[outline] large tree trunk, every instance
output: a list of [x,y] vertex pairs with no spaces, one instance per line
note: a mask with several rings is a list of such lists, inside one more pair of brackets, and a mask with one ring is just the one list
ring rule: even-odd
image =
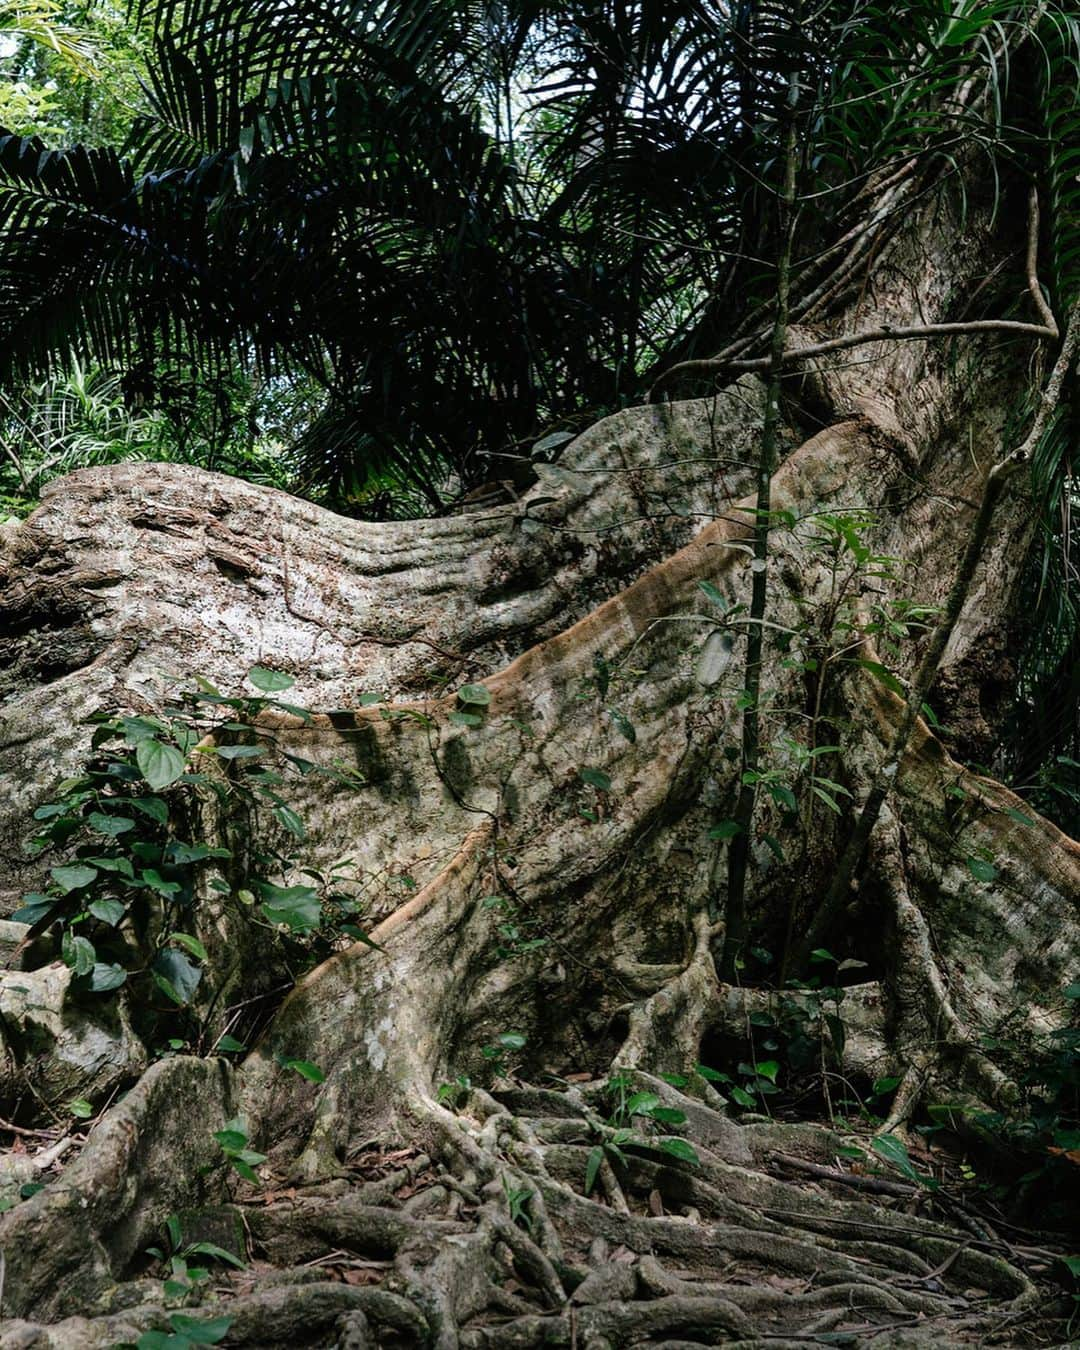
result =
[[[917,1213],[915,1190],[837,1178],[838,1132],[754,1118],[739,1126],[694,1066],[745,1036],[748,1018],[777,1004],[764,987],[722,987],[716,976],[726,846],[707,832],[732,812],[744,626],[719,628],[703,579],[732,601],[750,592],[746,541],[764,386],[747,375],[705,400],[626,410],[582,434],[521,501],[408,524],[359,525],[282,494],[188,468],[143,464],[80,472],[53,486],[32,519],[5,539],[1,858],[9,912],[42,869],[21,852],[32,810],[85,756],[92,711],[160,706],[168,677],[202,675],[231,692],[256,661],[287,671],[313,720],[266,715],[266,741],[323,764],[345,761],[365,776],[361,790],[307,778],[293,791],[314,867],[346,854],[387,883],[371,889],[371,938],[339,951],[298,981],[240,1067],[180,1055],[151,1065],[126,1018],[94,1026],[64,1004],[62,967],[0,976],[11,1090],[27,1079],[53,1103],[134,1083],[59,1175],[0,1219],[9,1325],[0,1345],[109,1346],[166,1323],[142,1251],[178,1212],[186,1235],[246,1249],[259,1264],[219,1297],[235,1344],[441,1345],[801,1344],[814,1333],[853,1327],[876,1345],[1021,1342],[1020,1326],[1045,1299],[1021,1257],[990,1234]],[[1008,1111],[1015,1100],[1014,1065],[982,1048],[1006,1026],[1018,1052],[1067,1020],[1062,990],[1076,970],[1080,847],[1042,818],[1024,825],[1010,790],[968,770],[920,723],[830,951],[867,964],[841,1003],[846,1043],[830,1071],[859,1086],[888,1075],[903,1078],[894,1126],[917,1096]],[[770,623],[813,625],[830,587],[826,556],[810,543],[812,513],[875,512],[874,549],[912,563],[918,600],[941,604],[1012,405],[1030,379],[1027,350],[985,338],[878,345],[790,379],[786,447],[771,502],[803,523],[774,532]],[[936,194],[876,242],[873,267],[846,281],[850,304],[810,330],[816,337],[879,323],[948,320],[1012,246]],[[1000,709],[976,691],[1008,658],[1012,605],[1033,522],[1022,491],[1013,487],[943,663],[939,711],[964,751],[992,743]],[[749,891],[750,933],[774,952],[812,916],[852,820],[821,807],[793,831],[767,799],[757,809]],[[867,668],[848,663],[824,692],[843,752],[828,762],[857,807],[903,705]],[[616,1068],[682,1112],[698,1164],[630,1145],[585,1198],[586,1162],[613,1109],[603,1084]],[[264,993],[281,980],[280,956],[238,912],[208,896],[201,912],[220,1009]],[[816,684],[772,646],[764,742],[805,737]],[[264,1152],[270,1201],[224,1175],[211,1133],[239,1113]],[[52,1057],[31,1055],[27,987],[52,1001]],[[455,688],[483,681],[492,696],[480,727],[451,723]],[[500,1078],[482,1050],[508,1029],[528,1036]],[[280,1066],[286,1057],[315,1061],[327,1076],[318,1086]],[[966,863],[987,850],[998,878],[980,883]],[[828,1169],[810,1188],[790,1180],[795,1166]],[[508,1193],[525,1200],[528,1227],[512,1222]],[[595,677],[599,662],[611,672],[606,712]],[[583,767],[609,775],[608,792],[580,779]],[[783,838],[788,861],[777,862],[764,836]],[[897,664],[904,676],[919,658],[913,641]],[[475,1086],[439,1096],[460,1075]]]

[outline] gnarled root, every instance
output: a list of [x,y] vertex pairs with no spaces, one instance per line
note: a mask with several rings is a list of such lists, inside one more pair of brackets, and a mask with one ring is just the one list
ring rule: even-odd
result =
[[[506,1347],[796,1343],[825,1332],[850,1332],[877,1345],[1025,1344],[1020,1328],[1045,1301],[1036,1260],[1015,1254],[990,1234],[980,1237],[919,1213],[905,1186],[851,1195],[829,1131],[793,1133],[789,1143],[806,1172],[795,1182],[769,1173],[780,1128],[738,1127],[706,1103],[636,1069],[687,1121],[668,1127],[697,1154],[696,1164],[666,1152],[656,1127],[641,1118],[612,1122],[612,1101],[599,1081],[549,1090],[499,1083],[490,1091],[473,1090],[455,1111],[412,1089],[397,1115],[430,1147],[396,1154],[371,1178],[369,1150],[347,1158],[337,1180],[265,1196],[250,1191],[209,1211],[183,1207],[184,1242],[227,1230],[242,1236],[248,1270],[215,1272],[212,1291],[189,1315],[230,1317],[227,1345]],[[178,1060],[161,1065],[68,1172],[65,1193],[87,1221],[43,1279],[20,1266],[7,1309],[49,1316],[79,1307],[79,1314],[50,1324],[10,1321],[0,1339],[0,1350],[22,1346],[105,1347],[169,1323],[158,1283],[140,1273],[140,1244],[159,1215],[166,1181],[190,1179],[190,1166],[156,1155],[154,1176],[138,1172],[138,1201],[117,1228],[80,1203],[111,1158],[116,1181],[149,1121],[158,1091],[202,1091],[207,1120],[227,1105],[228,1087],[217,1066]],[[40,1260],[46,1233],[54,1241],[72,1215],[54,1190],[51,1200],[22,1206],[25,1251]],[[615,1124],[633,1134],[604,1155],[609,1174],[586,1193],[592,1151],[612,1141]],[[55,1283],[75,1270],[79,1243],[92,1278],[60,1294]],[[117,1204],[122,1185],[107,1195],[98,1181],[98,1203]]]

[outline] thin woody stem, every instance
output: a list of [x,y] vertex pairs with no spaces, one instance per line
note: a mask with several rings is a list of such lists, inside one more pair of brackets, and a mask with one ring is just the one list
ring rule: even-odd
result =
[[1010,477],[1030,459],[1060,403],[1063,385],[1080,346],[1080,304],[1073,308],[1062,349],[1040,398],[1035,419],[1023,443],[998,461],[987,475],[982,498],[966,547],[944,607],[908,693],[900,719],[883,760],[875,774],[861,812],[838,863],[831,885],[794,956],[795,969],[805,963],[810,952],[820,946],[848,897],[850,885],[887,796],[898,776],[900,765],[920,713],[930,691],[965,602],[990,529],[994,510]]
[[777,303],[769,363],[770,373],[758,471],[753,540],[753,576],[747,640],[745,706],[742,727],[742,778],[735,814],[739,829],[730,844],[725,912],[726,927],[720,966],[722,979],[733,981],[746,937],[745,893],[752,822],[757,793],[756,776],[760,753],[759,705],[763,659],[764,618],[767,604],[768,560],[772,482],[779,459],[781,370],[788,329],[791,261],[794,247],[797,155],[798,150],[796,116],[799,86],[797,72],[791,73],[783,113],[783,183],[780,199],[780,252],[777,263]]
[[1037,187],[1033,184],[1030,190],[1028,222],[1028,238],[1026,260],[1026,268],[1028,287],[1037,311],[1044,325],[1052,334],[1055,340],[1060,336],[1060,331],[1056,320],[1044,296],[1037,274],[1037,258],[1040,216]]

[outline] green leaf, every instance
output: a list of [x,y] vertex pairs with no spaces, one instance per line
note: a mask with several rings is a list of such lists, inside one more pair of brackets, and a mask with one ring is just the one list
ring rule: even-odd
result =
[[587,1158],[584,1189],[584,1193],[587,1197],[593,1189],[601,1166],[603,1162],[604,1154],[602,1146],[596,1145],[590,1151]]
[[728,607],[726,599],[716,586],[706,580],[698,580],[698,587],[702,592],[711,602],[719,607],[722,612],[726,612]]
[[570,431],[557,431],[548,434],[533,444],[530,451],[534,455],[543,455],[575,439],[577,433]]
[[480,714],[470,713],[455,710],[448,714],[448,721],[453,724],[470,727],[474,727],[483,725],[484,719]]
[[254,1184],[259,1184],[259,1179],[252,1166],[266,1160],[264,1155],[248,1152],[241,1155],[230,1156],[230,1163],[241,1177]]
[[780,841],[770,834],[762,834],[763,841],[773,854],[777,861],[783,864],[786,860],[785,854]]
[[316,1083],[324,1083],[326,1075],[323,1070],[312,1062],[300,1059],[285,1059],[281,1061],[282,1067],[295,1071],[302,1077],[311,1082]]
[[1067,999],[1073,1000],[1080,999],[1080,982],[1074,982],[1065,988],[1064,995]]
[[797,810],[797,799],[790,788],[782,784],[768,784],[768,790],[770,795],[776,803],[793,812]]
[[636,744],[637,739],[636,730],[629,718],[622,712],[613,708],[608,710],[610,718],[622,736],[631,744]]
[[91,974],[90,989],[94,992],[109,992],[122,986],[127,978],[127,972],[117,964],[96,963]]
[[233,1253],[211,1242],[198,1242],[192,1244],[186,1249],[188,1253],[205,1256],[209,1256],[230,1265],[236,1269],[243,1270],[247,1268],[246,1263]]
[[140,772],[147,783],[155,791],[167,787],[178,780],[185,771],[185,759],[176,748],[162,743],[155,738],[150,737],[139,742],[136,748],[136,762]]
[[516,1050],[522,1049],[527,1044],[527,1038],[524,1034],[515,1032],[507,1032],[499,1034],[496,1038],[498,1044],[507,1049]]
[[279,805],[273,808],[272,814],[284,828],[296,838],[302,840],[306,839],[306,830],[302,820],[296,812],[287,806]]
[[222,1317],[211,1319],[203,1319],[177,1312],[169,1313],[169,1323],[177,1334],[185,1336],[197,1344],[211,1345],[220,1343],[228,1332],[234,1319],[230,1317]]
[[188,961],[184,954],[171,948],[167,948],[159,952],[152,965],[151,969],[156,983],[168,997],[182,1006],[189,1004],[202,978],[202,969]]
[[579,770],[579,776],[582,781],[600,791],[610,791],[611,785],[611,779],[608,774],[599,769],[589,767]]
[[912,1163],[906,1147],[896,1135],[886,1134],[877,1137],[873,1140],[871,1146],[874,1152],[892,1165],[908,1179],[928,1189],[937,1189],[937,1183],[931,1178],[924,1177],[917,1171]]
[[476,706],[488,706],[491,702],[492,696],[490,691],[486,686],[478,684],[468,684],[460,688],[457,692],[457,698],[463,703]]
[[677,1126],[685,1124],[687,1118],[684,1112],[679,1109],[659,1106],[654,1108],[649,1114],[655,1122],[670,1126]]
[[67,1107],[70,1114],[80,1119],[87,1119],[92,1117],[94,1113],[93,1104],[85,1099],[78,1098],[68,1102]]
[[319,767],[314,762],[287,752],[280,751],[282,758],[291,764],[297,769],[301,776],[305,776]]
[[879,1078],[872,1083],[872,1095],[879,1096],[887,1094],[895,1090],[901,1082],[901,1078],[897,1076]]
[[170,897],[176,894],[182,889],[179,882],[164,879],[156,868],[148,868],[141,872],[139,879],[142,885],[166,897]]
[[364,692],[359,697],[359,706],[363,707],[374,706],[384,701],[384,695],[380,693],[370,692]]
[[84,937],[65,934],[63,945],[63,957],[67,965],[73,970],[76,977],[80,977],[90,974],[94,968],[96,957],[96,952],[92,943]]
[[175,931],[169,934],[168,941],[180,945],[201,961],[207,961],[208,955],[205,946],[195,937],[183,932]]
[[1010,807],[1005,809],[1005,814],[1010,818],[1020,824],[1030,827],[1035,826],[1035,821],[1014,807]]
[[126,913],[125,905],[118,900],[109,898],[92,900],[88,905],[87,909],[91,915],[110,926],[115,926],[121,922]]
[[16,922],[31,925],[36,923],[54,909],[61,902],[55,897],[37,893],[27,893],[23,897],[25,904],[11,915],[11,919]]
[[812,793],[816,796],[831,810],[838,815],[842,813],[841,808],[833,796],[815,782],[810,785]]
[[314,887],[296,886],[285,888],[266,883],[258,883],[258,889],[263,897],[262,910],[270,922],[284,924],[295,931],[306,931],[318,927],[321,921],[321,908],[317,893]]
[[712,1082],[731,1083],[730,1075],[715,1070],[708,1066],[698,1063],[695,1068],[695,1072],[706,1081]]
[[741,1087],[734,1085],[730,1089],[730,1094],[733,1100],[740,1105],[746,1108],[751,1108],[757,1105],[755,1098]]
[[88,814],[87,821],[89,826],[97,832],[108,837],[115,837],[134,828],[135,823],[132,818],[120,816],[111,816],[96,812]]
[[265,747],[242,744],[231,744],[217,747],[216,752],[220,758],[231,761],[239,759],[252,759],[262,757],[265,753]]
[[626,1116],[641,1115],[649,1115],[661,1102],[660,1096],[650,1092],[640,1092],[633,1095],[627,1100],[625,1108]]
[[897,678],[889,672],[885,666],[878,662],[865,659],[857,659],[856,664],[865,669],[887,688],[895,694],[902,698],[906,697],[906,692],[903,686]]
[[384,948],[374,941],[367,932],[353,924],[345,923],[340,926],[340,931],[344,934],[358,941],[375,950],[382,952]]
[[929,703],[923,702],[920,709],[922,716],[935,731],[942,732],[945,730],[933,709]]
[[50,874],[62,891],[66,893],[86,887],[98,876],[98,868],[82,865],[53,867]]
[[982,883],[991,883],[998,877],[998,869],[991,863],[983,858],[973,857],[968,857],[965,862],[974,879]]
[[226,1152],[237,1152],[242,1150],[246,1147],[248,1140],[248,1133],[242,1122],[234,1119],[228,1123],[222,1130],[214,1133],[213,1138]]
[[662,1151],[682,1161],[697,1165],[700,1160],[694,1148],[686,1141],[677,1137],[669,1137],[661,1140],[659,1146]]
[[775,1082],[779,1071],[780,1066],[778,1062],[770,1060],[758,1062],[754,1067],[757,1074],[762,1077],[767,1079],[771,1082]]
[[711,827],[708,832],[708,838],[715,840],[729,840],[742,832],[742,826],[736,821],[729,818]]
[[260,665],[256,665],[249,670],[246,677],[248,681],[261,691],[267,693],[276,692],[291,688],[295,685],[295,680],[290,676],[281,672],[272,670]]
[[219,1037],[213,1048],[214,1052],[243,1052],[247,1049],[244,1044],[235,1038],[227,1034]]
[[136,1350],[188,1350],[192,1343],[188,1338],[182,1337],[156,1330],[151,1330],[142,1333],[136,1343]]
[[[94,857],[87,859],[88,863],[102,870],[120,874],[130,880],[134,880],[134,870],[129,857]],[[133,849],[138,847],[138,844],[133,844]]]
[[142,740],[152,736],[165,728],[162,722],[155,718],[134,717],[126,716],[119,719],[119,728],[123,735],[127,745],[134,747]]
[[810,954],[810,961],[813,963],[835,963],[837,958],[829,951],[823,948],[814,949]]
[[865,1150],[856,1146],[840,1146],[835,1149],[836,1156],[857,1160],[864,1160],[866,1157]]
[[232,856],[232,850],[225,848],[216,848],[201,844],[190,844],[180,841],[173,840],[168,843],[168,853],[171,861],[176,864],[183,865],[204,860],[208,858],[227,858]]

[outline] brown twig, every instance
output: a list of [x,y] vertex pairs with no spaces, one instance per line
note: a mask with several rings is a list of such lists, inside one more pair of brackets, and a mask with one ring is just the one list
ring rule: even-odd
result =
[[1028,235],[1026,259],[1026,270],[1028,287],[1037,311],[1044,325],[1055,340],[1060,336],[1059,326],[1045,299],[1037,274],[1037,256],[1040,218],[1037,187],[1033,184],[1029,196]]
[[[782,353],[781,364],[786,367],[808,358],[834,353],[877,342],[919,340],[991,332],[1004,332],[1054,341],[1059,335],[1056,328],[1013,320],[989,319],[905,326],[882,325],[803,347],[792,348]],[[763,372],[773,367],[773,357],[765,357],[737,360],[702,359],[680,363],[662,374],[650,390],[649,399],[653,401],[658,387],[676,375]]]
[[825,1181],[836,1183],[873,1193],[908,1198],[921,1193],[918,1187],[877,1177],[845,1172],[841,1170],[810,1162],[778,1152],[771,1154],[773,1158],[787,1168]]
[[53,1130],[19,1126],[4,1119],[0,1119],[0,1130],[22,1137],[31,1138],[53,1138],[55,1133]]

